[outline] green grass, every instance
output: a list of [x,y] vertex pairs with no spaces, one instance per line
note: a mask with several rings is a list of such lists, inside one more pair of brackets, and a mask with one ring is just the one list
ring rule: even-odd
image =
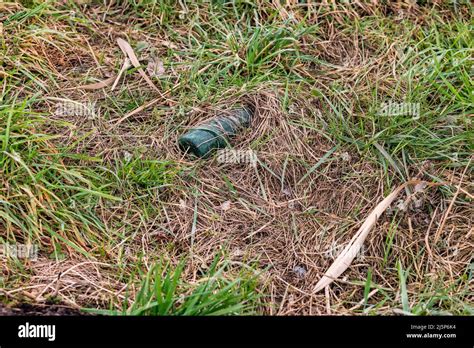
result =
[[245,315],[256,314],[259,308],[261,295],[256,290],[257,281],[255,275],[245,273],[229,279],[224,272],[229,271],[230,266],[228,261],[222,262],[222,257],[218,254],[204,275],[193,284],[187,284],[183,282],[182,277],[185,262],[181,261],[178,265],[173,267],[168,263],[161,261],[152,267],[146,274],[141,277],[143,279],[134,298],[132,305],[128,304],[128,298],[123,302],[121,311],[113,310],[88,310],[93,313],[112,315],[140,315],[147,316],[166,315],[191,316],[214,315]]
[[179,170],[178,165],[170,161],[169,162],[156,160],[135,158],[128,161],[126,159],[117,165],[117,175],[121,181],[143,188],[165,187],[173,184],[173,177],[178,174]]
[[30,108],[31,100],[26,100],[20,104],[16,99],[11,100],[11,105],[4,100],[4,104],[0,108],[0,138],[2,142],[2,151],[0,155],[0,165],[2,169],[2,181],[0,214],[5,224],[5,234],[1,236],[2,242],[39,243],[41,237],[46,236],[51,239],[56,254],[56,246],[61,244],[87,255],[87,247],[98,243],[102,240],[100,233],[104,229],[94,210],[100,200],[121,200],[110,193],[110,184],[103,181],[103,175],[93,161],[90,167],[86,165],[75,165],[70,162],[70,157],[67,152],[60,152],[50,143],[56,136],[43,133],[39,130],[46,120],[43,115],[33,112]]

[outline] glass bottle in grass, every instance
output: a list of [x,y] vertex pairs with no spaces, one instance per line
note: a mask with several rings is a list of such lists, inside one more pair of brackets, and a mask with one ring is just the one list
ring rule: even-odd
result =
[[230,140],[243,129],[249,127],[252,121],[254,109],[248,105],[243,107],[236,108],[220,115],[214,117],[191,129],[178,139],[178,143],[181,150],[188,154],[201,158],[207,158],[218,149],[224,148],[230,144]]

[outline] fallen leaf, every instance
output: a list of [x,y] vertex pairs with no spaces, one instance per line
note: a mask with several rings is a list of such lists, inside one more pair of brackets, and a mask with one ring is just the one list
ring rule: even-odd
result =
[[119,72],[111,89],[112,90],[114,90],[120,79],[120,78],[124,71],[128,70],[131,67],[130,60],[129,58],[125,58],[125,59],[121,68]]
[[82,89],[91,90],[100,89],[110,85],[111,84],[116,80],[117,76],[118,75],[115,75],[108,78],[107,79],[96,83],[69,88],[67,89]]
[[146,74],[142,68],[140,63],[132,48],[128,42],[118,37],[117,42],[122,51],[130,60],[133,66],[137,69],[139,73],[146,82],[155,90],[159,92],[161,91],[156,86]]
[[359,252],[366,238],[378,219],[396,198],[401,191],[405,189],[409,185],[426,184],[425,187],[435,185],[437,184],[429,183],[419,180],[411,180],[399,186],[376,206],[356,233],[348,244],[318,282],[315,287],[314,292],[318,292],[320,291],[329,285],[341,275],[351,264],[355,257]]

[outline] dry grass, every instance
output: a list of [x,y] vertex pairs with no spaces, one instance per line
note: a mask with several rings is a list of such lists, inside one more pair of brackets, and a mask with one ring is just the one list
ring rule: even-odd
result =
[[[405,178],[373,147],[374,142],[390,143],[369,110],[379,104],[373,94],[386,97],[396,90],[401,95],[410,93],[410,82],[402,77],[411,68],[403,63],[401,48],[430,25],[429,14],[435,13],[449,25],[457,15],[439,2],[422,7],[399,1],[389,6],[366,4],[343,6],[331,1],[329,7],[301,9],[295,0],[284,6],[256,2],[255,9],[270,30],[287,25],[299,31],[298,20],[315,30],[300,35],[270,59],[242,72],[243,82],[222,69],[233,63],[232,47],[214,32],[226,31],[194,5],[186,10],[177,5],[142,12],[142,18],[129,6],[121,11],[108,1],[109,6],[52,7],[48,10],[61,14],[52,19],[38,14],[25,21],[50,30],[40,33],[22,23],[4,25],[4,60],[0,72],[15,76],[2,82],[4,94],[33,98],[32,109],[46,116],[49,121],[38,126],[37,131],[60,136],[50,141],[54,148],[84,157],[66,158],[63,165],[94,166],[102,168],[111,194],[121,198],[120,202],[100,199],[93,209],[104,230],[97,232],[97,244],[68,235],[83,248],[85,254],[46,234],[34,242],[41,245],[40,260],[23,263],[2,260],[4,294],[9,301],[45,302],[50,297],[75,307],[106,308],[134,302],[141,271],[145,271],[162,258],[176,265],[185,254],[188,258],[182,277],[190,284],[195,284],[221,250],[234,266],[250,265],[260,273],[259,290],[264,295],[262,313],[277,315],[363,314],[399,314],[403,296],[408,296],[409,310],[419,314],[442,313],[472,313],[472,259],[473,243],[472,166],[462,149],[469,148],[469,141],[459,140],[461,160],[455,163],[435,155],[440,148],[448,154],[453,148],[435,144],[428,154],[416,142],[405,144],[402,155],[394,145],[389,156],[396,156]],[[188,127],[244,101],[256,107],[254,124],[234,141],[236,150],[254,150],[259,163],[221,163],[215,158],[200,162],[183,158],[175,139]],[[447,183],[417,195],[417,202],[404,211],[395,207],[380,219],[350,268],[323,293],[314,293],[314,286],[373,209],[395,186],[410,178]],[[73,88],[112,76],[119,71],[124,58],[115,42],[120,37],[149,44],[137,54],[146,61],[151,49],[165,61],[166,75],[154,81],[166,96],[160,98],[135,71],[126,74],[115,89],[83,90]],[[134,176],[119,176],[128,156],[139,161],[158,159],[171,165],[161,187],[144,187]],[[85,103],[96,101],[96,116],[54,114],[59,99]],[[22,241],[22,232],[0,222],[0,235],[7,243],[12,232]],[[157,104],[121,121],[128,113],[158,97]],[[74,8],[84,21],[67,22],[67,9]],[[62,245],[64,259],[48,259],[58,244]],[[7,5],[4,18],[19,12],[21,5]],[[153,28],[155,21],[172,23],[172,31]],[[386,128],[404,131],[413,125],[390,124]],[[179,16],[180,11],[193,19],[193,27]],[[240,62],[246,58],[242,46],[236,53]],[[14,60],[23,64],[23,70],[15,70]],[[407,294],[401,291],[400,281],[407,283]],[[464,6],[460,19],[470,18]],[[472,135],[472,125],[461,130]],[[408,272],[401,281],[399,268]],[[292,49],[298,52],[298,59],[291,56]]]

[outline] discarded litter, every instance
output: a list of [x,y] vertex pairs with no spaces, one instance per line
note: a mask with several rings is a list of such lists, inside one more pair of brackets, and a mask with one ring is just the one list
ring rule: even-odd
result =
[[253,114],[252,109],[247,107],[232,110],[225,114],[214,117],[193,128],[179,138],[178,143],[182,151],[196,156],[202,158],[208,157],[214,150],[228,146],[230,138],[236,135],[242,128],[249,127],[251,123]]

